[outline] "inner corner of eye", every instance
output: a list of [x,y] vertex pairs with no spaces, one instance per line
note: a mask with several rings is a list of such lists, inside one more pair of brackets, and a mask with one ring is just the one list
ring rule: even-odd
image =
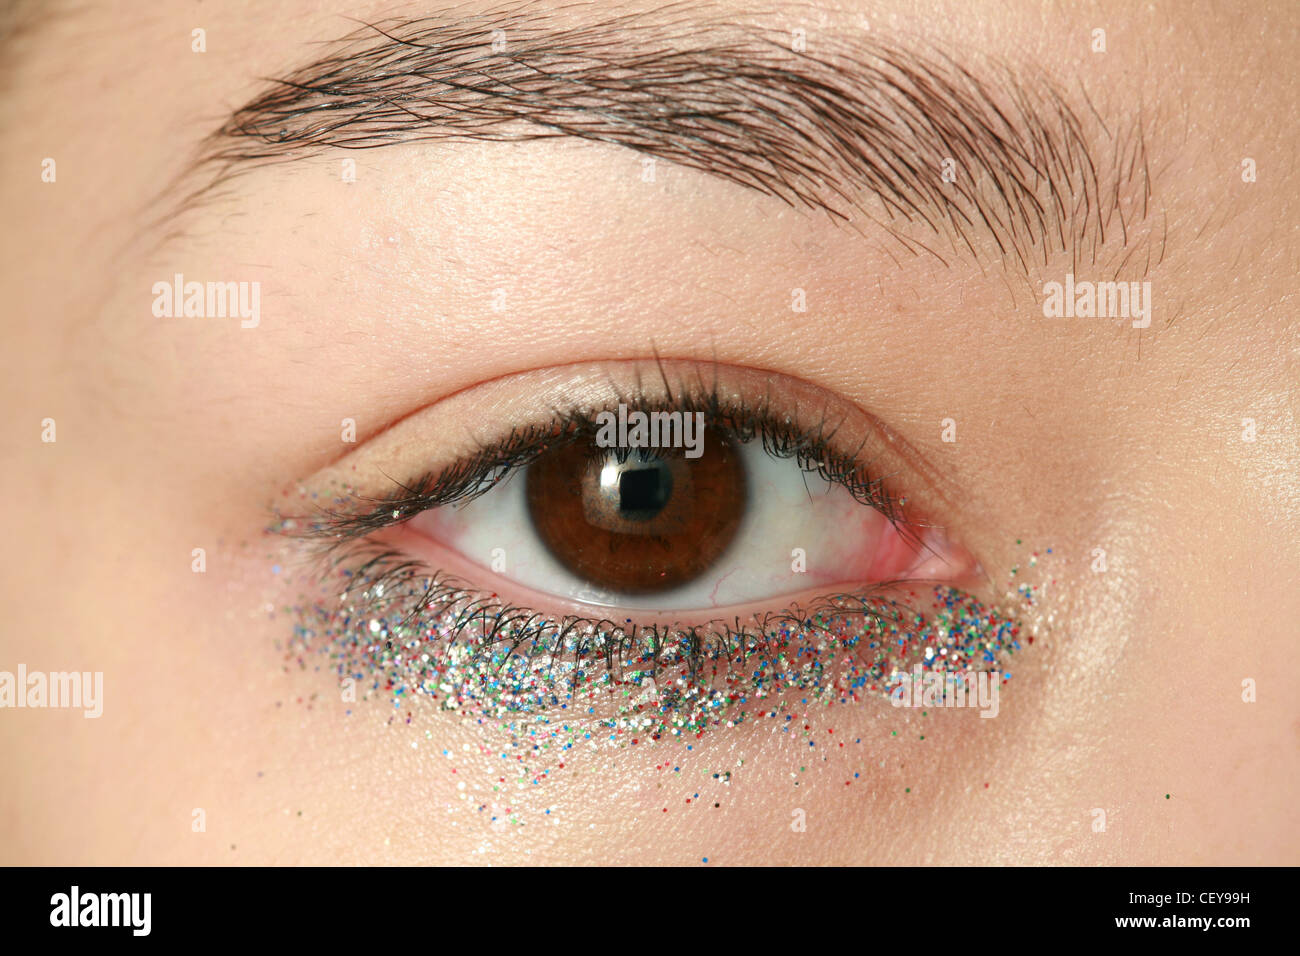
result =
[[656,429],[632,413],[610,433],[600,432],[538,452],[500,481],[466,501],[422,511],[394,531],[402,547],[433,569],[509,599],[551,601],[542,613],[580,613],[583,605],[676,614],[772,607],[772,601],[818,597],[895,582],[956,583],[972,569],[969,556],[938,532],[915,528],[866,502],[831,470],[775,453],[760,440],[740,440],[725,428],[681,426]]

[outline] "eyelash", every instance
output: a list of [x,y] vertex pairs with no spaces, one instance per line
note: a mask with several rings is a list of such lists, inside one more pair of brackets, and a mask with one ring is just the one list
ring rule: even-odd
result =
[[[481,495],[546,452],[577,442],[594,440],[598,428],[597,415],[613,409],[598,407],[555,412],[550,424],[514,429],[504,438],[441,470],[425,473],[407,485],[398,481],[396,489],[376,499],[352,493],[349,503],[372,503],[370,510],[326,509],[302,536],[328,540],[338,546],[405,521],[426,510],[467,501]],[[721,430],[739,445],[758,440],[766,453],[778,459],[793,459],[802,470],[845,488],[855,500],[880,512],[903,534],[916,541],[915,530],[903,520],[904,499],[893,496],[885,489],[885,479],[866,475],[861,447],[851,456],[834,446],[835,428],[829,428],[825,417],[813,428],[801,428],[785,417],[774,415],[766,398],[755,408],[723,400],[715,389],[698,398],[687,394],[663,403],[636,396],[622,400],[630,411],[702,413],[707,426]]]

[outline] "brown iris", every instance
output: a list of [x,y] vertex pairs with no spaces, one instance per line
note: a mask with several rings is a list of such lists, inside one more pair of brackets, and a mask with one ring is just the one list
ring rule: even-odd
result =
[[712,565],[731,543],[744,512],[746,494],[745,477],[735,444],[711,429],[704,434],[700,457],[692,459],[673,449],[604,450],[584,441],[545,453],[529,466],[526,477],[526,494],[531,522],[551,553],[568,571],[597,587],[626,594],[652,594],[685,584]]

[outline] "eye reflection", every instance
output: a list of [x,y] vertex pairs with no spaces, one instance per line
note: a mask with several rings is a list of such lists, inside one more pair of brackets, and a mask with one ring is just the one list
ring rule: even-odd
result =
[[743,466],[734,444],[724,436],[708,432],[700,458],[687,458],[680,451],[599,449],[586,442],[548,452],[527,467],[526,498],[530,522],[551,555],[568,571],[598,588],[630,595],[658,593],[686,584],[714,565],[734,540],[747,506],[747,483]]

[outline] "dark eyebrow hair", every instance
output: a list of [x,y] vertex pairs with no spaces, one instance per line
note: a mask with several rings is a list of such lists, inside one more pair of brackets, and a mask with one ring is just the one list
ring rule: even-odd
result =
[[991,60],[974,70],[943,54],[918,51],[871,32],[846,40],[817,37],[797,52],[790,33],[711,21],[707,5],[676,3],[653,11],[595,20],[559,16],[525,5],[458,20],[445,16],[367,23],[333,45],[325,55],[274,81],[205,139],[192,171],[209,170],[210,179],[188,198],[197,201],[249,168],[339,149],[368,149],[421,140],[521,141],[564,136],[614,144],[711,174],[856,227],[860,217],[882,224],[906,249],[946,258],[921,236],[946,237],[953,251],[981,260],[976,248],[993,241],[1001,258],[1023,269],[1057,251],[1071,252],[1076,263],[1117,235],[1128,246],[1131,221],[1146,218],[1151,189],[1141,115],[1113,134],[1087,101],[1089,113],[1071,108],[1064,93],[1040,74],[1021,75]]

